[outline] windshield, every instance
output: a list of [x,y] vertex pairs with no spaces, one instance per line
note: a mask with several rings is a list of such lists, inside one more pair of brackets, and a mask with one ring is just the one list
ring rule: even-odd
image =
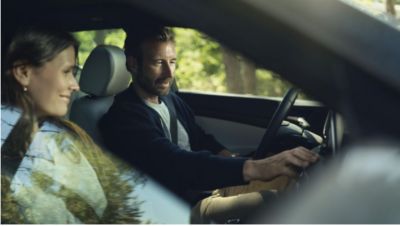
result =
[[400,0],[339,0],[368,14],[394,27],[400,31]]

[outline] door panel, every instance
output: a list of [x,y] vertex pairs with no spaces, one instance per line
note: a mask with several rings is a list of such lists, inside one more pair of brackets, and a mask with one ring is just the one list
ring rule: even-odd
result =
[[[188,224],[190,217],[190,206],[186,203],[150,177],[139,175],[146,178],[142,182],[136,185],[132,195],[135,196],[139,203],[139,210],[142,212],[141,217],[142,222],[147,222],[151,224]],[[130,181],[133,183],[138,182],[134,181]]]
[[[244,155],[256,150],[266,129],[268,123],[280,102],[280,98],[272,98],[252,97],[236,95],[226,95],[184,92],[179,92],[178,94],[192,109],[196,116],[196,120],[201,127],[207,132],[213,135],[231,151]],[[313,101],[297,100],[295,104],[289,113],[289,116],[303,117],[311,125],[308,130],[321,135],[326,117],[328,112],[327,108]]]
[[[264,128],[266,128],[272,116],[280,102],[281,98],[268,98],[239,95],[215,94],[188,92],[176,92],[193,110],[196,116],[200,116],[230,121],[254,126]],[[305,118],[310,125],[309,130],[318,134],[321,134],[328,111],[327,107],[321,105],[316,101],[297,100],[289,113],[289,116],[296,116]]]
[[214,135],[218,141],[223,144],[231,151],[238,154],[243,155],[249,154],[250,152],[255,151],[258,146],[265,131],[265,129],[260,127],[250,125],[236,122],[213,118],[209,117],[197,116],[196,121],[206,132]]

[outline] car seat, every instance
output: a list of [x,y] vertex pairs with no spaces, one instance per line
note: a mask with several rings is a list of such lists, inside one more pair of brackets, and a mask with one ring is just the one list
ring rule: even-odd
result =
[[81,96],[76,99],[71,106],[70,119],[84,129],[93,139],[97,144],[103,146],[102,138],[98,130],[97,124],[101,117],[106,113],[113,102],[114,96],[128,87],[131,80],[131,75],[127,70],[125,64],[125,55],[123,50],[116,46],[100,45],[93,50],[84,64],[79,82],[80,88],[86,95]]

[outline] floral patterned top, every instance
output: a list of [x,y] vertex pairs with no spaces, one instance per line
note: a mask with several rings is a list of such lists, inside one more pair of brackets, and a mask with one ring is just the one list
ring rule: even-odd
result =
[[[63,224],[90,223],[100,223],[108,204],[107,198],[101,182],[98,177],[99,165],[97,167],[92,165],[95,160],[89,161],[88,160],[92,154],[84,153],[85,149],[79,141],[71,135],[69,131],[54,124],[49,122],[44,122],[34,136],[28,149],[9,183],[9,187],[3,187],[3,177],[6,177],[2,172],[2,190],[8,190],[9,195],[12,199],[11,203],[16,203],[17,215],[22,216],[23,223],[41,223],[52,224],[59,223]],[[21,115],[21,111],[16,108],[2,105],[1,110],[1,146],[2,146]],[[7,203],[2,203],[3,210],[8,208]],[[2,213],[2,221],[8,216]],[[1,164],[8,164],[4,160]],[[5,198],[2,191],[2,199]],[[110,165],[106,163],[102,165]]]

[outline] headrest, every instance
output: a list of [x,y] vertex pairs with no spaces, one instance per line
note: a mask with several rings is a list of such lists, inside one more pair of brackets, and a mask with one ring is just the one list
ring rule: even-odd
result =
[[131,80],[131,74],[127,70],[125,64],[125,55],[123,50],[115,46],[110,46],[102,45],[96,47],[89,56],[83,67],[79,84],[82,91],[91,95],[98,96],[112,96],[124,90],[128,87]]

